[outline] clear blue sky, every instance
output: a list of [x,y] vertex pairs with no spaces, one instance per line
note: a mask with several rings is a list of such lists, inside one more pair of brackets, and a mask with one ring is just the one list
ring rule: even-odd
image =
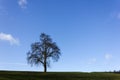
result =
[[39,37],[40,33],[45,32],[45,33],[50,35],[60,48],[62,53],[61,57],[59,61],[54,63],[52,61],[50,69],[49,67],[47,71],[88,71],[86,72],[93,71],[106,71],[119,70],[120,68],[120,33],[120,1],[118,0],[0,0],[0,70],[18,70],[39,71],[43,71],[43,67],[42,66],[36,67],[32,67],[27,64],[26,56],[27,57],[26,53],[30,50],[30,44],[36,41],[39,41]]

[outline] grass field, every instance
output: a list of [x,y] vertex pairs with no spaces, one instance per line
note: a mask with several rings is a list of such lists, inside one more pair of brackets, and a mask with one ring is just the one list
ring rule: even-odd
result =
[[38,72],[26,72],[12,71],[0,71],[0,80],[120,80],[120,74],[110,73],[104,73],[100,72],[88,73],[74,72],[50,72],[46,73]]

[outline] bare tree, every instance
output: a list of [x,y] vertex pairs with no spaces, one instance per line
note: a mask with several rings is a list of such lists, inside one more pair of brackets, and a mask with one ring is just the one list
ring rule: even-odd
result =
[[61,53],[60,54],[60,50],[56,43],[52,41],[52,40],[49,35],[44,34],[46,33],[41,33],[40,37],[40,41],[38,42],[36,42],[31,45],[31,49],[27,54],[27,59],[29,64],[34,65],[43,65],[44,69],[44,72],[47,72],[47,67],[51,66],[50,65],[50,61],[51,59],[55,61],[58,61],[59,58]]

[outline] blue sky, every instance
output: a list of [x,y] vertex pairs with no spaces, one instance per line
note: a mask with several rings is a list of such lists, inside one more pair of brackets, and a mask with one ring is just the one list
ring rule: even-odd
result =
[[30,50],[30,44],[36,41],[39,41],[39,37],[40,33],[45,32],[45,33],[50,35],[60,48],[62,53],[61,57],[59,61],[55,63],[51,61],[51,67],[47,69],[49,70],[47,71],[83,71],[87,72],[96,71],[107,71],[120,70],[120,57],[119,59],[120,53],[120,1],[118,0],[0,0],[0,70],[16,70],[39,71],[43,71],[43,67],[42,66],[36,67],[32,67],[27,64],[26,56],[27,57],[26,53]]

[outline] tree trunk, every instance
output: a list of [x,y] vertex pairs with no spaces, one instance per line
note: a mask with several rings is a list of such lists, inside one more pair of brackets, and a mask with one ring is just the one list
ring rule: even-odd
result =
[[47,72],[46,62],[44,65],[44,72]]
[[44,58],[44,72],[47,72],[47,65],[46,61],[47,57],[46,58],[46,53],[45,51]]

